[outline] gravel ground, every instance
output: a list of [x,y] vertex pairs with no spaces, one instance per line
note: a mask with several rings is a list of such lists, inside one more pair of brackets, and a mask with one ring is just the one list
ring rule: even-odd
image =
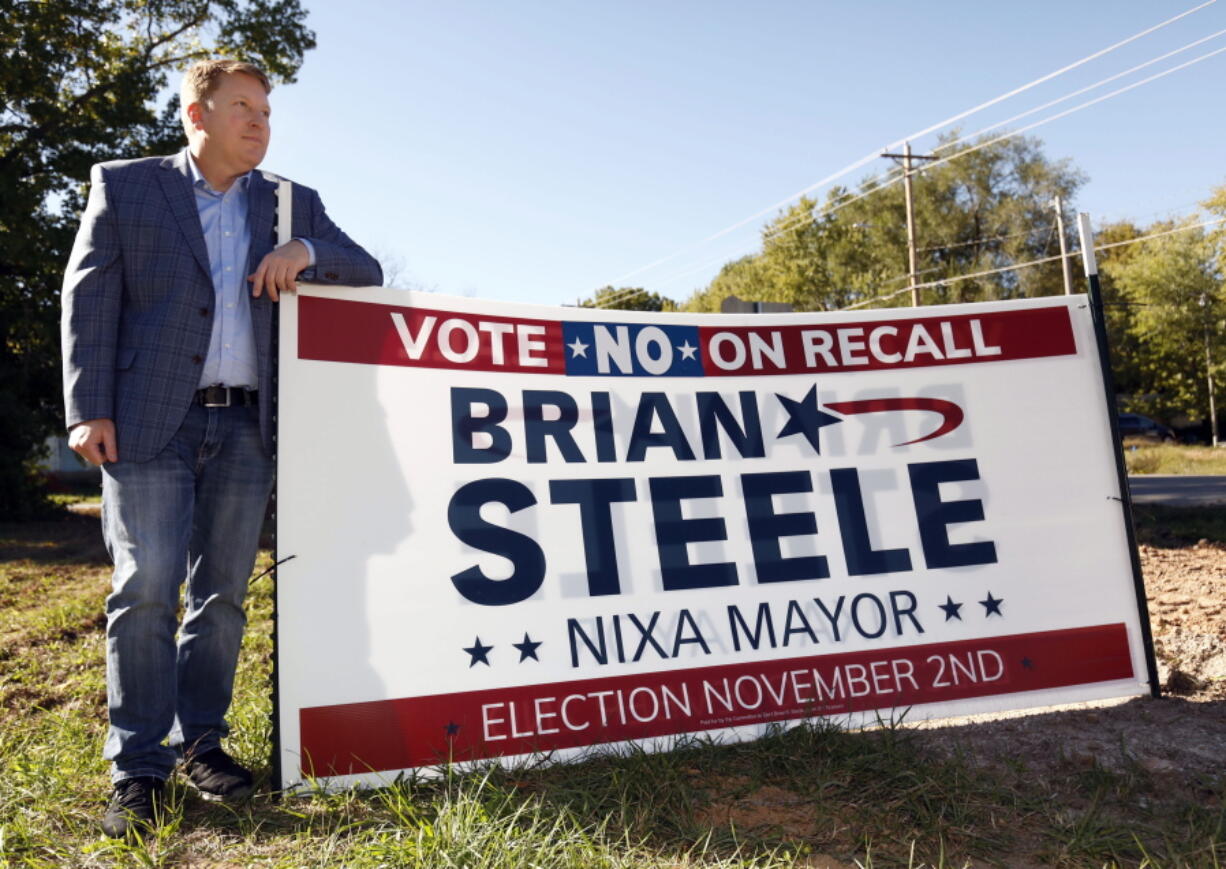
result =
[[1184,782],[1221,773],[1226,744],[1226,546],[1202,541],[1193,547],[1175,548],[1140,547],[1163,696],[1159,699],[1141,698],[978,716],[924,725],[937,748],[966,751],[985,763],[1023,757],[1030,768],[1042,774],[1070,759],[1120,772],[1135,762],[1154,775],[1178,777]]

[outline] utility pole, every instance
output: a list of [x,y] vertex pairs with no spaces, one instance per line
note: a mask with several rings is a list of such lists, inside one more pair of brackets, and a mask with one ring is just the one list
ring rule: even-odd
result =
[[882,153],[882,157],[902,160],[904,171],[904,186],[907,226],[909,265],[909,287],[911,291],[911,301],[913,308],[921,305],[917,282],[917,255],[912,186],[911,178],[914,172],[911,160],[935,160],[939,158],[934,155],[913,155],[909,141],[904,143],[903,154]]
[[1212,372],[1212,358],[1210,346],[1209,310],[1206,295],[1202,293],[1199,300],[1202,310],[1204,329],[1204,341],[1206,364],[1206,373],[1211,427],[1212,445],[1215,447],[1219,446],[1219,435],[1215,404],[1214,383]]
[[1062,209],[1062,200],[1060,196],[1056,196],[1052,201],[1056,216],[1063,276],[1065,295],[1072,295],[1072,270],[1067,251]]

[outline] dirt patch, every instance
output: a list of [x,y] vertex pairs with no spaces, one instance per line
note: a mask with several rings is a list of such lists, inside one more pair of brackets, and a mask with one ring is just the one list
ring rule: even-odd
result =
[[1137,771],[1191,787],[1221,773],[1221,758],[1226,756],[1226,619],[1222,615],[1226,600],[1226,547],[1202,541],[1186,548],[1139,547],[1164,697],[1080,704],[1067,707],[978,716],[931,725],[926,737],[942,752],[961,752],[985,764],[996,766],[1010,763],[1036,774],[1055,775],[1059,769],[1097,767],[1116,773]]
[[818,818],[812,801],[789,790],[772,785],[766,785],[755,789],[742,797],[711,805],[699,817],[700,822],[712,827],[732,826],[737,829],[761,834],[771,832],[797,839],[809,838],[814,834]]
[[[1163,696],[1091,702],[1071,706],[987,714],[918,724],[910,731],[923,749],[938,757],[957,757],[1036,798],[1058,802],[1074,814],[1088,807],[1075,805],[1100,782],[1135,782],[1141,813],[1147,802],[1176,797],[1213,810],[1220,806],[1222,760],[1226,748],[1226,546],[1202,542],[1182,548],[1140,547]],[[714,790],[727,796],[706,810],[701,821],[803,841],[807,838],[826,853],[838,853],[829,817],[821,817],[794,792],[771,785],[747,789],[732,781]],[[1028,841],[1024,833],[1014,840],[1008,866],[1046,865],[1060,856],[1053,841]],[[822,854],[815,865],[845,865]],[[1077,866],[1081,857],[1068,857]]]
[[1226,699],[1226,547],[1201,541],[1193,547],[1182,549],[1163,549],[1144,545],[1141,550],[1161,679],[1171,693],[1195,695],[1203,693],[1218,699]]

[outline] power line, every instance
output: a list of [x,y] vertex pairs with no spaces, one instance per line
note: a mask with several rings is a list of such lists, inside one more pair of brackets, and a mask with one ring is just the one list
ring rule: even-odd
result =
[[[1049,263],[1062,259],[1061,255],[1056,255],[1003,267],[962,275],[952,276],[919,284],[917,289],[925,289],[949,284],[964,280],[979,278]],[[1186,224],[1174,228],[1103,245],[1095,245],[1094,250],[1098,252],[1138,243],[1195,229],[1226,223],[1226,217],[1190,224]],[[839,310],[852,310],[865,307],[877,302],[891,299],[910,291],[911,287],[907,286],[893,292],[850,305]],[[908,275],[902,274],[883,279],[883,282],[908,279]],[[627,295],[634,295],[645,291],[639,289],[627,291]],[[921,271],[923,273],[938,270],[938,266]]]
[[[930,167],[947,163],[973,152],[1013,137],[1047,123],[1064,117],[1209,58],[1226,50],[1222,48],[1193,59],[1177,66],[1028,125],[1019,129],[975,145],[933,162]],[[808,220],[823,217],[874,193],[892,186],[902,179],[902,172],[892,169],[879,184],[874,178],[874,185],[856,194],[846,194],[833,205],[827,204],[815,215],[799,215],[786,223],[763,233],[763,239],[767,240],[796,228]],[[702,271],[714,263],[728,258],[725,253],[658,281],[656,286],[664,286],[687,275]],[[626,290],[601,302],[609,303],[634,294],[637,290]],[[1028,232],[999,238],[1004,239],[1032,233]],[[921,289],[932,284],[925,284]]]
[[[1110,92],[991,139],[979,142],[958,152],[931,162],[927,168],[934,168],[989,146],[1017,136],[1053,121],[1058,120],[1181,70],[1201,62],[1226,51],[1226,46],[1210,52]],[[901,176],[876,186],[871,193],[891,186],[901,180]]]
[[1182,212],[1189,208],[1194,207],[1199,208],[1201,203],[1200,199],[1190,202],[1185,202],[1177,205],[1169,206],[1136,215],[1131,215],[1121,218],[1117,218],[1111,222],[1136,221],[1142,218],[1151,218],[1157,215],[1163,215],[1168,218],[1172,217],[1178,212]]
[[1210,52],[1105,94],[992,139],[977,144],[957,153],[933,162],[928,166],[933,167],[945,163],[1004,140],[1012,138],[1037,127],[1062,118],[1117,96],[1213,57],[1226,51],[1226,46]]
[[[919,289],[929,288],[1021,269],[1053,262],[1063,258],[1057,255],[999,268],[945,278],[918,285]],[[1098,252],[1129,245],[1199,228],[1216,225],[1226,222],[1226,217],[1199,223],[1185,225],[1171,229],[1103,245],[1094,246],[1094,251]],[[876,302],[891,299],[911,290],[910,286],[905,288],[844,307],[839,310],[853,310],[871,305]]]
[[877,149],[834,173],[790,195],[786,198],[703,239],[666,256],[617,277],[606,285],[615,285],[724,236],[859,168],[868,165],[878,158],[881,150],[887,150],[950,125],[1088,63],[1211,5],[1218,0],[1208,0],[1181,13],[1008,92],[898,140],[881,149]]
[[[891,277],[882,279],[882,283],[897,281],[906,281],[910,278],[908,274],[891,275]],[[943,269],[943,266],[933,266],[928,268],[919,270],[916,274],[927,274],[935,271],[939,271]]]
[[851,164],[774,204],[724,229],[667,256],[625,274],[616,279],[611,283],[619,283],[625,280],[705,245],[738,229],[792,202],[798,198],[847,174],[870,163],[879,157],[876,152]]
[[[762,239],[766,241],[800,225],[810,219],[818,219],[868,196],[883,186],[887,186],[902,178],[901,170],[897,169],[886,173],[886,178],[890,180],[877,187],[865,189],[858,193],[848,192],[842,195],[835,204],[826,203],[818,214],[812,215],[807,213],[794,219],[786,226],[769,230],[762,233]],[[719,254],[656,282],[656,286],[665,286],[683,277],[705,270],[715,263],[728,260],[727,254]],[[601,301],[606,304],[615,302],[634,293],[634,289],[629,289]]]
[[1097,252],[1110,249],[1186,231],[1216,225],[1226,221],[1225,217],[1193,224],[1183,225],[1170,229],[1134,238],[1097,246],[1093,249]]
[[[1057,255],[999,268],[950,277],[917,285],[916,289],[924,289],[970,279],[988,276],[1061,260],[1061,256]],[[900,290],[884,295],[876,296],[870,299],[847,306],[839,310],[851,310],[871,305],[876,302],[891,299],[910,291],[911,287],[906,287]]]
[[962,247],[985,244],[993,242],[1002,241],[1020,237],[1038,235],[1046,230],[1040,228],[1025,231],[949,243],[920,248],[920,252],[929,252],[950,250]]
[[1119,73],[1113,75],[1007,119],[991,125],[973,133],[958,138],[950,142],[938,144],[933,150],[942,150],[976,138],[998,128],[1007,126],[1019,120],[1083,94],[1188,50],[1220,36],[1226,33],[1226,28]]
[[[842,208],[890,186],[903,179],[905,169],[897,166],[887,171],[882,177],[873,176],[868,183],[862,186],[860,192],[849,190],[835,197],[835,201],[815,204],[821,210],[812,218],[815,219],[829,215]],[[779,227],[768,228],[762,232],[763,241],[768,240],[794,229],[798,222],[804,222],[806,215],[797,215],[792,221]]]
[[[946,243],[920,248],[920,252],[930,252],[955,249],[955,248],[1008,240],[1025,236],[1031,236],[1051,232],[1052,226],[1046,229],[1038,228],[1014,233]],[[1123,218],[1129,220],[1135,220],[1152,217],[1160,214],[1170,216],[1194,206],[1199,206],[1199,200],[1196,200],[1149,211]]]
[[[1060,119],[1183,69],[1226,51],[1226,48],[1221,48],[1168,69],[1010,132],[982,142],[945,157],[935,160],[929,164],[930,168],[947,163],[989,146],[1011,138],[1055,120]],[[810,220],[819,219],[872,194],[892,186],[903,178],[903,172],[892,169],[881,182],[873,180],[873,184],[857,194],[846,194],[833,204],[827,202],[816,215],[805,214],[796,216],[789,221],[762,234],[765,241],[792,230]],[[729,260],[727,254],[722,254],[660,280],[656,285],[665,286],[688,275],[703,271],[716,262]],[[601,301],[606,305],[635,294],[636,290],[630,289]]]
[[[986,140],[930,163],[928,168],[934,168],[989,146],[1014,137],[1053,121],[1058,120],[1203,61],[1226,51],[1223,47],[1130,84],[1002,135]],[[855,197],[823,210],[819,216],[824,216],[865,196],[892,186],[902,178],[901,174],[868,190]],[[800,216],[763,235],[764,240],[792,229],[808,218],[804,216]],[[696,267],[674,275],[661,281],[657,285],[662,286],[686,275],[706,268],[712,261],[708,261]],[[726,254],[715,259],[727,259]]]
[[581,302],[576,307],[581,307],[599,309],[603,308],[607,309],[611,303],[613,303],[641,295],[650,296],[650,293],[644,288],[626,288],[597,301],[594,296],[592,305]]
[[1094,53],[1009,92],[902,139],[888,147],[896,147],[904,141],[917,138],[949,126],[972,115],[1070,71],[1167,26],[1216,2],[1216,0],[1208,0],[1203,3],[1099,51]]

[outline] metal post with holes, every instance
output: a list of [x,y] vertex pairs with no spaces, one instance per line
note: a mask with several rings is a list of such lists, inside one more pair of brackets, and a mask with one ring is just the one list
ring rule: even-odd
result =
[[1088,295],[1104,390],[1104,399],[1112,436],[1122,513],[1130,553],[1138,611],[1151,695],[1156,698],[1161,695],[1147,601],[1137,545],[1131,498],[1119,427],[1115,390],[1111,368],[1104,309],[1094,247],[1094,241],[1089,214],[1078,213],[1078,224],[1083,262],[1089,290]]
[[1063,216],[1063,203],[1060,195],[1053,198],[1052,203],[1055,213],[1059,243],[1064,290],[1066,295],[1072,295],[1072,265],[1068,255]]
[[1205,293],[1201,293],[1199,303],[1202,313],[1206,367],[1206,379],[1212,446],[1216,448],[1219,444],[1219,433],[1215,397],[1215,387],[1212,368],[1213,364],[1211,349],[1209,314],[1210,307]]

